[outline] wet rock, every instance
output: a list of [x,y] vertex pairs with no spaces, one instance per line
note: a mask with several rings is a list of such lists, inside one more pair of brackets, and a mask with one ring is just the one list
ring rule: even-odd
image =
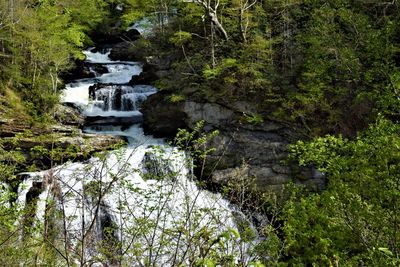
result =
[[175,179],[176,177],[171,168],[171,162],[170,162],[161,155],[155,151],[149,151],[145,153],[145,154],[142,161],[143,171],[142,176],[146,179],[158,180],[169,179]]
[[123,126],[129,126],[133,124],[143,123],[143,115],[141,114],[136,114],[138,115],[133,115],[125,117],[107,116],[108,117],[100,116],[87,116],[85,119],[85,125],[88,126],[102,125]]
[[128,84],[131,85],[149,84],[151,84],[154,80],[158,79],[156,78],[156,74],[151,72],[143,72],[138,75],[136,75],[132,76],[132,77]]
[[[66,74],[62,75],[63,80],[67,83],[79,79],[95,78],[97,72],[97,74],[101,74],[108,73],[108,68],[100,64],[84,62],[79,60],[78,59],[75,63],[75,67],[70,71]],[[106,53],[106,48],[97,48],[98,47],[95,48],[90,51],[95,52],[96,52],[100,51],[104,53]]]
[[101,64],[90,64],[90,66],[94,72],[95,71],[98,74],[104,74],[109,73],[109,72],[108,68]]
[[156,80],[160,78],[160,77],[157,76],[157,67],[156,69],[155,65],[151,65],[147,63],[146,62],[143,66],[143,68],[142,72],[138,75],[134,75],[130,81],[129,82],[130,85],[145,84],[151,84]]
[[95,77],[95,73],[91,72],[89,67],[88,64],[87,64],[80,60],[76,60],[75,63],[75,67],[71,70],[67,72],[69,73],[64,73],[62,76],[63,80],[67,83],[76,79],[93,78]]
[[138,75],[134,75],[129,83],[129,84],[133,85],[140,84],[151,84],[155,81],[166,77],[170,77],[174,74],[170,71],[172,59],[173,58],[169,57],[156,56],[158,57],[150,56],[152,57],[146,57],[143,67],[143,71]]
[[143,104],[141,110],[143,114],[143,127],[145,132],[152,134],[157,137],[174,137],[177,131],[177,129],[186,127],[185,118],[186,120],[186,115],[183,110],[183,103],[170,103],[167,99],[166,101],[167,94],[160,92],[147,97],[149,98]]
[[138,40],[141,36],[140,32],[136,29],[132,29],[128,30],[125,34],[124,32],[123,37],[127,38],[129,41],[133,41]]
[[137,41],[131,42],[133,41],[123,41],[125,42],[121,42],[114,45],[109,56],[110,59],[114,60],[129,61],[140,62],[144,62],[147,54],[148,54],[148,51]]

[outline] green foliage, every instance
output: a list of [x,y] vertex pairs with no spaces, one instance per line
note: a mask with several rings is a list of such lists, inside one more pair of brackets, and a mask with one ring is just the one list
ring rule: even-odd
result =
[[126,3],[127,10],[122,16],[123,22],[124,20],[124,25],[127,26],[136,21],[144,17],[145,13],[146,4],[145,2],[147,1],[137,0],[127,0]]
[[[193,95],[227,103],[239,100],[252,103],[255,109],[254,113],[243,113],[242,122],[258,125],[264,122],[261,114],[273,114],[281,119],[301,123],[313,135],[332,134],[314,138],[312,142],[299,142],[289,149],[301,166],[312,165],[327,175],[329,184],[321,194],[306,194],[295,190],[292,198],[283,209],[275,208],[272,200],[256,205],[265,200],[264,196],[253,196],[238,190],[251,186],[239,180],[233,189],[227,189],[231,197],[253,207],[263,206],[265,212],[284,221],[282,233],[271,225],[263,229],[266,240],[254,248],[266,266],[292,265],[337,266],[399,266],[399,161],[399,117],[400,101],[399,46],[400,12],[396,1],[383,1],[318,0],[256,1],[253,6],[245,8],[250,1],[221,1],[216,15],[229,36],[228,41],[203,5],[189,1],[99,0],[95,1],[45,0],[46,1],[0,1],[0,71],[1,92],[8,93],[10,105],[22,112],[29,111],[34,120],[47,120],[59,96],[59,74],[71,68],[73,59],[82,59],[81,47],[90,42],[87,36],[107,15],[107,8],[122,3],[126,8],[121,16],[125,26],[148,15],[154,29],[152,39],[140,39],[135,45],[153,53],[173,59],[171,76],[155,82],[171,92],[168,101],[178,103]],[[32,239],[22,245],[17,242],[13,220],[21,211],[7,204],[14,195],[3,188],[0,200],[0,236],[8,238],[1,250],[1,265],[8,266],[38,264],[31,259],[39,257],[54,263],[54,254],[35,249],[44,245],[44,240]],[[238,234],[230,230],[214,236],[215,229],[199,228],[194,235],[184,222],[177,222],[174,229],[166,229],[165,236],[184,236],[204,252],[203,247],[211,252],[204,257],[192,261],[193,265],[204,266],[233,265],[232,255],[225,253],[227,241],[237,241]],[[176,139],[177,144],[188,151],[203,164],[213,149],[209,147],[210,141],[217,133],[205,134],[201,130],[204,124],[197,124],[193,133],[181,129]],[[0,169],[2,181],[13,180],[16,169],[26,161],[21,151],[10,151],[0,143]],[[37,146],[30,151],[32,156],[60,161],[81,153],[77,147],[49,151],[43,146]],[[241,224],[240,239],[253,240],[254,232],[245,224]],[[130,251],[138,258],[150,247],[134,243]],[[134,223],[156,227],[157,221],[141,216]],[[133,234],[147,238],[151,235],[151,228],[138,227]],[[107,184],[88,184],[87,190],[94,196]],[[163,179],[164,173],[145,176],[149,180],[171,182],[175,179]],[[208,210],[195,212],[193,222],[198,223],[205,214],[213,214]],[[139,189],[121,178],[121,184],[134,191]],[[18,260],[18,251],[24,251],[23,261]],[[110,248],[104,243],[104,254],[110,253]],[[380,118],[374,123],[380,113],[392,121]],[[158,192],[151,192],[146,196],[150,199]],[[249,266],[262,266],[257,262],[251,262]],[[148,205],[153,212],[160,207]],[[24,138],[23,133],[12,141]]]
[[[191,92],[194,84],[198,85],[196,92],[207,98],[216,99],[228,102],[242,100],[254,103],[258,113],[268,112],[282,120],[287,120],[301,123],[313,136],[329,133],[341,133],[346,137],[354,135],[376,119],[378,113],[386,114],[398,119],[399,92],[397,79],[399,42],[398,37],[399,10],[395,3],[381,5],[377,2],[347,1],[256,1],[249,7],[252,1],[221,1],[217,11],[217,15],[229,37],[226,41],[218,26],[210,17],[205,7],[198,3],[166,1],[167,10],[175,10],[168,18],[169,24],[158,25],[153,38],[153,47],[160,54],[168,54],[174,58],[173,77],[165,77],[160,81],[165,89],[177,94],[182,94],[181,90]],[[152,10],[161,10],[162,3],[151,2]]]
[[185,100],[185,96],[182,95],[172,94],[170,95],[165,99],[168,101],[172,103],[177,103],[181,102]]
[[205,160],[207,156],[215,150],[215,148],[209,146],[209,142],[219,134],[219,131],[216,130],[210,133],[206,133],[202,131],[204,125],[204,121],[200,121],[196,123],[196,124],[192,132],[190,132],[184,129],[180,129],[177,134],[175,138],[174,144],[179,147],[191,153],[195,159],[200,159]]
[[161,1],[157,0],[127,0],[125,1],[121,1],[125,4],[126,10],[122,16],[125,26],[130,24],[145,17],[151,21],[153,27],[155,32],[161,32],[161,35],[165,29],[165,25],[170,15],[174,13],[174,10],[179,1],[175,0],[165,0]]
[[1,23],[4,27],[0,27],[1,48],[4,54],[0,59],[0,82],[5,83],[21,97],[26,109],[35,120],[47,120],[48,115],[59,100],[60,74],[73,66],[73,59],[83,59],[81,50],[88,39],[87,35],[105,17],[106,1],[91,1],[87,0],[81,1],[61,0],[59,1],[41,1],[33,4],[29,1],[15,1],[11,10],[4,0],[0,4],[3,19]]
[[[283,103],[283,107],[291,113],[292,118],[303,122],[309,127],[312,133],[317,134],[332,132],[341,132],[348,136],[354,135],[357,130],[363,128],[376,118],[377,112],[384,112],[385,108],[381,106],[374,109],[374,103],[386,102],[391,106],[395,97],[394,90],[383,90],[391,83],[389,78],[396,70],[394,66],[395,55],[393,47],[396,42],[394,35],[393,25],[399,14],[383,15],[381,20],[377,21],[376,14],[371,11],[375,9],[379,13],[379,8],[373,4],[369,5],[368,9],[364,9],[362,4],[353,3],[349,1],[330,1],[325,5],[317,1],[310,6],[309,18],[303,31],[299,34],[298,39],[304,46],[304,62],[302,68],[297,75],[300,79],[297,85],[299,89],[288,94],[289,101]],[[321,127],[321,119],[325,127]]]
[[256,125],[261,124],[264,122],[263,117],[259,114],[249,113],[251,114],[244,113],[243,116],[242,116],[245,122]]
[[208,80],[215,79],[221,74],[222,70],[221,68],[212,68],[208,65],[206,65],[206,67],[203,71],[203,77]]
[[179,31],[178,31],[169,39],[171,43],[177,46],[181,46],[186,43],[191,41],[192,37],[192,36],[189,32]]
[[227,58],[223,59],[222,63],[216,67],[212,68],[208,65],[207,64],[205,68],[203,71],[203,77],[208,80],[217,79],[217,78],[221,78],[221,75],[225,74],[225,75],[232,71],[234,71],[239,65],[236,59],[230,58]]
[[356,266],[363,264],[370,266],[396,266],[400,263],[398,257],[400,236],[398,230],[400,226],[400,219],[397,215],[400,202],[400,193],[398,185],[400,181],[400,171],[398,163],[400,159],[399,146],[400,148],[399,126],[381,118],[356,140],[352,141],[338,137],[328,136],[324,138],[318,138],[309,143],[300,142],[292,147],[292,151],[302,166],[312,164],[324,172],[329,178],[329,183],[327,189],[319,195],[312,195],[288,202],[285,209],[285,238],[288,243],[287,252],[293,264],[335,265],[337,262],[349,266]]

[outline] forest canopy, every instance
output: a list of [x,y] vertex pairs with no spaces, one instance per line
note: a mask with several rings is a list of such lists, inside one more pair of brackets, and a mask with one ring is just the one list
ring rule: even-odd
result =
[[109,3],[105,1],[94,1],[90,0],[77,1],[67,0],[29,1],[1,0],[0,5],[0,67],[1,71],[0,78],[2,84],[0,89],[4,92],[7,88],[13,90],[21,98],[29,113],[38,119],[51,112],[55,104],[59,102],[59,95],[62,83],[61,74],[72,67],[75,59],[84,59],[81,49],[91,43],[88,35],[101,22],[106,18]]

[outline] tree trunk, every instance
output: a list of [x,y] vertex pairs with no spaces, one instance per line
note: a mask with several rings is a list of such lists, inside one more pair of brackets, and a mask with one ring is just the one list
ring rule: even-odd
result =
[[226,31],[222,25],[219,21],[217,15],[214,11],[209,12],[208,14],[211,20],[216,27],[222,34],[225,40],[227,40],[229,39],[228,35]]
[[200,4],[204,7],[206,14],[210,19],[211,21],[222,35],[223,35],[224,39],[228,41],[229,37],[226,31],[223,26],[220,22],[218,18],[217,12],[220,2],[219,0],[215,1],[214,6],[215,7],[211,7],[211,0],[195,0],[196,3]]

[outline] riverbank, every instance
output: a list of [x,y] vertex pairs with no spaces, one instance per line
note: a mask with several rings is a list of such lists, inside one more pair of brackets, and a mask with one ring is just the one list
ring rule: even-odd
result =
[[[85,119],[78,109],[64,104],[59,104],[56,108],[54,120],[49,123],[44,123],[30,122],[28,116],[22,112],[19,115],[7,105],[3,105],[2,112],[0,112],[0,140],[1,148],[8,153],[7,157],[1,159],[4,164],[9,164],[14,166],[14,174],[21,172],[41,170],[51,168],[68,161],[81,161],[87,159],[95,153],[113,149],[125,143],[124,139],[116,136],[98,135],[83,133],[82,129]],[[8,100],[4,96],[0,96],[4,103]]]

